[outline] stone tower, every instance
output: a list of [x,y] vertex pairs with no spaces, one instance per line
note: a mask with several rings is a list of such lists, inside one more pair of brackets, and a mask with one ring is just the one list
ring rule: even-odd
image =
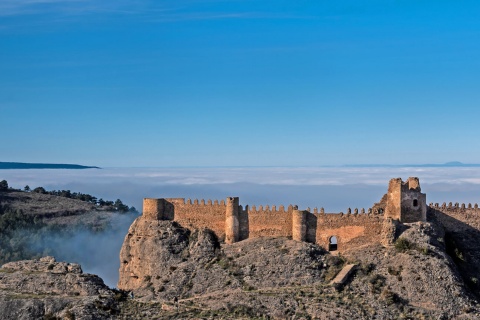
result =
[[418,177],[411,177],[404,183],[401,178],[390,179],[387,197],[387,203],[385,209],[385,218],[389,218],[403,222],[408,223],[420,221],[426,221],[426,194],[422,193]]
[[158,220],[163,220],[164,218],[165,206],[165,201],[164,199],[160,199],[144,198],[143,203],[143,217],[146,219],[155,221]]
[[298,210],[298,207],[295,207],[292,213],[292,239],[298,241],[306,241],[307,233],[307,213],[306,211]]
[[229,197],[226,202],[225,221],[225,241],[228,245],[239,241],[240,230],[239,215],[239,197]]

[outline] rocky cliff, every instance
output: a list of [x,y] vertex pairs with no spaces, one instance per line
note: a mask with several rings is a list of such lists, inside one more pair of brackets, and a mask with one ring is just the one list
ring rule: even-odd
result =
[[108,288],[98,276],[83,273],[79,265],[62,262],[56,262],[53,257],[45,257],[38,260],[31,260],[12,262],[3,265],[0,269],[0,319],[113,319],[120,312],[116,298],[116,292]]
[[[264,316],[281,319],[296,317],[330,319],[344,318],[383,319],[413,318],[417,319],[426,318],[448,319],[452,318],[475,319],[479,317],[477,302],[467,289],[454,263],[445,250],[445,236],[442,225],[435,221],[406,224],[399,227],[395,245],[384,247],[379,244],[361,247],[338,256],[325,252],[315,245],[280,237],[250,239],[230,245],[221,245],[210,230],[188,230],[174,222],[145,220],[141,216],[130,227],[120,254],[121,264],[118,288],[134,291],[137,314],[148,312],[162,317],[183,318],[248,318]],[[356,271],[343,287],[332,287],[329,282],[347,262],[357,264]],[[130,317],[135,317],[136,313],[130,313]]]
[[[281,237],[248,239],[231,245],[221,244],[212,232],[206,229],[189,230],[172,221],[149,221],[140,217],[131,226],[122,248],[119,288],[133,292],[133,298],[127,298],[127,293],[109,289],[98,276],[83,273],[79,265],[55,261],[52,257],[4,264],[0,270],[0,319],[249,319],[253,318],[284,319],[479,319],[480,315],[476,298],[465,283],[452,257],[447,253],[448,247],[443,225],[435,221],[398,225],[396,238],[392,246],[370,245],[336,255],[324,251],[318,246]],[[356,265],[351,276],[342,280],[342,285],[331,285],[333,278],[346,266]]]

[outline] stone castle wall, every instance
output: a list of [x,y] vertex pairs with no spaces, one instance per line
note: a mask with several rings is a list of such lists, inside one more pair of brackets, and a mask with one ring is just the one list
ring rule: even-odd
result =
[[232,243],[250,238],[267,237],[289,237],[295,240],[316,243],[328,250],[332,237],[336,238],[338,250],[342,251],[361,244],[379,242],[382,227],[383,215],[373,215],[369,209],[367,214],[363,208],[360,212],[355,208],[353,215],[349,208],[347,214],[340,213],[338,214],[324,213],[323,208],[319,211],[316,207],[313,212],[309,209],[302,211],[291,205],[287,207],[281,206],[248,206],[244,208],[239,204],[239,198],[229,197],[226,201],[198,200],[186,200],[182,198],[150,199],[144,199],[144,218],[152,220],[173,220],[185,227],[193,229],[198,228],[208,228],[215,232],[221,241]]
[[257,207],[256,206],[248,207],[243,211],[244,221],[242,232],[242,240],[248,238],[255,238],[265,236],[279,236],[292,237],[292,222],[293,206],[291,205],[286,208],[283,206],[275,207],[277,206],[263,206],[261,205]]
[[348,209],[346,214],[340,213],[325,213],[324,209],[300,210],[293,206],[240,206],[238,197],[230,197],[225,200],[196,200],[192,201],[181,198],[153,199],[144,199],[144,207],[143,218],[151,220],[173,220],[190,229],[207,228],[215,232],[220,240],[230,244],[250,238],[267,237],[289,237],[294,240],[315,243],[328,250],[333,248],[342,251],[362,245],[374,243],[381,243],[385,245],[392,245],[395,238],[395,229],[398,223],[408,223],[422,221],[427,221],[427,215],[440,221],[448,230],[462,232],[470,227],[480,230],[480,211],[477,204],[442,203],[426,205],[426,194],[421,193],[419,178],[411,177],[404,183],[401,178],[390,179],[388,193],[366,213],[364,209],[352,211]]
[[430,203],[427,209],[429,215],[434,215],[447,229],[452,230],[460,230],[470,227],[480,230],[480,211],[479,207],[477,203],[473,204],[469,203],[468,204],[462,203],[455,203],[449,202],[448,205],[445,201],[443,204],[435,203]]
[[[384,218],[384,215],[362,214],[315,214],[317,228],[315,233],[315,239],[311,238],[306,238],[312,242],[316,243],[328,250],[331,236],[335,236],[337,241],[338,250],[342,251],[362,245],[372,243],[379,243],[381,240],[381,235]],[[309,237],[312,237],[313,233],[308,233]]]

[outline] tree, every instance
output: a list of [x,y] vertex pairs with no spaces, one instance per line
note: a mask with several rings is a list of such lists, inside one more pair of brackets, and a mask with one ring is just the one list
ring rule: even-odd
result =
[[129,208],[126,204],[125,206],[120,199],[117,199],[114,204],[116,211],[124,212],[128,212]]
[[42,187],[38,187],[34,189],[33,190],[34,193],[46,194],[46,190]]
[[2,180],[1,182],[0,180],[0,190],[8,190],[9,186],[8,187],[8,182],[6,180]]
[[31,190],[29,186],[27,184],[24,188],[24,191],[29,192]]

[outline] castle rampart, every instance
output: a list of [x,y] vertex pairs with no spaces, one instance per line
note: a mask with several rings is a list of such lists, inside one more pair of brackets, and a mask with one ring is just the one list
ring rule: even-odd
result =
[[334,236],[339,250],[345,250],[352,246],[364,242],[378,241],[383,216],[370,213],[366,214],[364,209],[347,210],[347,214],[339,213],[325,213],[324,208],[301,210],[292,205],[286,206],[264,205],[256,206],[240,206],[238,197],[230,197],[225,200],[185,200],[184,198],[144,199],[144,207],[143,218],[151,220],[173,220],[188,228],[208,228],[214,231],[220,239],[226,243],[230,244],[250,238],[267,237],[290,237],[294,240],[316,243],[328,249]]
[[[434,203],[426,204],[426,195],[421,190],[418,178],[409,178],[405,183],[399,178],[390,180],[388,191],[380,201],[367,210],[355,208],[347,208],[346,213],[326,213],[323,208],[301,210],[292,205],[287,206],[279,205],[241,206],[239,197],[229,197],[224,200],[195,200],[180,198],[144,199],[143,218],[150,220],[173,220],[188,228],[208,228],[215,232],[220,240],[230,244],[250,238],[267,237],[289,237],[297,241],[304,241],[318,244],[327,250],[346,250],[370,243],[392,243],[396,226],[400,223],[408,223],[427,220],[427,214],[440,220],[446,226],[461,221],[480,230],[480,211],[477,203]],[[385,236],[385,232],[393,233]]]

